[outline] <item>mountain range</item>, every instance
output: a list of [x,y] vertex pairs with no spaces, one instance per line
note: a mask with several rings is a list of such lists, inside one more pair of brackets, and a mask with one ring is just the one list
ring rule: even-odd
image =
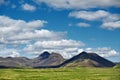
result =
[[63,58],[60,54],[56,53],[50,53],[46,51],[44,52],[37,57],[32,59],[29,59],[25,57],[5,57],[7,58],[0,57],[0,68],[21,68],[25,67],[40,68],[51,68],[66,67],[112,67],[116,65],[116,64],[100,56],[95,53],[93,53],[81,52],[81,53],[77,55],[72,57],[73,58],[67,59],[67,60]]

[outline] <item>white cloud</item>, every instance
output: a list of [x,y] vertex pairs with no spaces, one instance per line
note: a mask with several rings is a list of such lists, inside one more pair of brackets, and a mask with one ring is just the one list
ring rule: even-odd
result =
[[11,57],[19,57],[20,55],[18,52],[14,51],[13,51],[8,55]]
[[79,22],[81,23],[77,23],[77,26],[82,27],[86,27],[84,28],[90,27],[90,24],[86,23],[85,23]]
[[39,3],[37,4],[41,3],[44,3],[51,7],[55,8],[56,10],[56,8],[59,9],[82,9],[95,8],[99,8],[102,7],[100,8],[111,7],[120,7],[120,1],[118,0],[99,0],[101,1],[95,0],[88,0],[90,1],[86,0],[35,0],[35,2]]
[[[120,14],[113,14],[103,10],[100,10],[96,11],[76,11],[69,13],[69,17],[73,17],[78,19],[82,19],[90,21],[101,21],[102,23],[101,28],[110,30],[119,29],[120,27],[120,20],[119,22],[120,18]],[[81,26],[85,26],[83,27],[87,26],[91,26],[88,24],[88,25],[81,23],[83,24],[79,23],[78,22],[78,27],[80,25]]]
[[78,54],[78,50],[76,50],[80,47],[86,45],[82,42],[73,40],[67,40],[63,39],[65,40],[61,39],[63,40],[56,40],[52,41],[54,40],[48,41],[39,41],[34,43],[33,45],[31,44],[24,48],[24,51],[27,53],[35,54],[39,54],[43,52],[43,51],[56,52],[61,54],[62,55],[64,56],[62,57],[69,58],[73,56],[73,55]]
[[[1,51],[0,50],[0,54],[4,55],[2,53],[2,52],[4,53],[11,53],[12,55],[12,51],[7,48],[8,45],[11,49],[18,48],[19,50],[19,47],[21,51],[18,51],[19,53],[22,52],[22,47],[23,49],[26,45],[36,43],[38,41],[54,40],[62,39],[65,38],[66,32],[60,32],[50,31],[45,29],[41,29],[47,22],[48,21],[40,20],[35,20],[27,22],[23,20],[16,20],[6,16],[0,16],[0,46],[2,49],[5,48],[5,52]],[[5,54],[7,55],[9,54]]]
[[83,49],[87,52],[92,53],[96,53],[101,56],[103,57],[107,57],[116,56],[120,55],[120,53],[113,49],[109,47],[102,47],[98,48],[89,48]]
[[43,29],[39,29],[41,28],[48,22],[41,20],[36,20],[27,22],[23,20],[18,20],[12,19],[8,17],[4,16],[0,16],[0,43],[3,44],[9,44],[13,45],[11,44],[15,45],[22,44],[27,44],[32,41],[43,40],[56,40],[64,38],[66,34],[66,32],[56,32]]
[[109,30],[120,29],[120,21],[117,21],[113,22],[104,22],[101,26],[101,28],[108,29]]
[[55,49],[59,48],[70,47],[71,49],[71,47],[75,48],[73,47],[83,46],[84,44],[83,43],[79,41],[69,40],[59,40],[61,41],[57,40],[59,41],[43,41],[37,42],[36,41],[35,46],[43,48],[57,48]]
[[3,57],[19,57],[20,55],[20,53],[15,49],[9,49],[5,48],[1,50],[0,51],[0,56]]
[[48,23],[46,21],[40,20],[36,20],[27,22],[23,20],[18,20],[12,19],[6,16],[0,16],[0,33],[3,34],[14,33],[15,32],[19,33],[20,32],[33,31],[37,28],[39,28],[43,27],[45,23]]
[[[57,36],[57,34],[61,34],[62,36],[62,33],[57,33],[45,30],[37,30],[39,27],[39,29],[44,26],[47,22],[43,20],[35,20],[27,22],[23,20],[17,20],[10,18],[6,16],[0,16],[0,43],[3,44],[21,44],[28,43],[30,40],[38,38],[43,38],[41,37],[47,38],[47,39],[52,37],[53,39],[52,34],[56,34]],[[56,37],[55,35],[53,36]],[[48,34],[50,35],[47,35]],[[28,40],[25,40],[26,39]]]
[[42,20],[36,20],[27,22],[23,20],[18,20],[12,19],[6,16],[0,16],[0,33],[4,33],[15,32],[15,30],[18,34],[19,31],[25,32],[26,31],[31,31],[37,28],[39,28],[43,27],[45,23],[48,23],[46,21]]
[[70,13],[69,16],[70,17],[74,17],[79,19],[83,19],[91,21],[98,20],[102,20],[100,19],[107,21],[111,20],[109,21],[111,21],[120,19],[119,15],[115,14],[112,14],[106,11],[102,10],[97,10],[99,11],[75,11]]
[[14,35],[7,39],[14,40],[14,39],[17,40],[34,40],[32,39],[36,40],[34,39],[45,40],[53,40],[54,38],[54,40],[63,38],[64,37],[66,33],[64,32],[56,32],[43,29],[39,30],[36,30],[32,32],[27,32],[21,33],[17,35]]
[[27,3],[23,4],[21,5],[23,6],[21,6],[23,10],[30,11],[35,11],[36,9],[36,7]]
[[[51,53],[52,52],[56,52],[60,54],[65,58],[68,59],[84,51],[88,52],[89,53],[95,53],[101,56],[106,58],[109,57],[119,56],[120,54],[120,53],[113,49],[109,47],[92,48],[86,48],[84,49],[79,47],[85,46],[83,44],[83,43],[77,41],[73,41],[73,44],[70,40],[66,40],[67,42],[71,44],[72,45],[62,44],[65,42],[61,40],[62,41],[50,41],[40,42],[36,42],[36,43],[32,45],[28,45],[28,46],[24,48],[24,52],[32,54],[34,54],[38,55],[44,52],[45,51],[47,51]],[[54,45],[51,45],[52,44]]]
[[[39,54],[43,51],[45,50],[53,52],[58,52],[62,54],[63,56],[68,58],[69,57],[73,55],[77,54],[77,49],[82,46],[84,46],[84,43],[80,41],[70,40],[65,39],[66,33],[67,32],[57,32],[44,29],[40,29],[48,22],[41,20],[36,20],[27,22],[23,20],[16,20],[6,16],[0,16],[0,47],[4,50],[0,50],[0,55],[7,56],[17,56],[18,53],[21,54],[21,52],[27,54],[31,53],[32,54]],[[67,56],[68,52],[71,55]],[[13,50],[16,49],[18,50]],[[9,45],[9,49],[8,47]]]
[[29,45],[24,49],[27,50],[31,50],[31,48],[32,48],[39,49],[37,48],[44,49],[64,49],[65,47],[70,48],[78,47],[83,46],[84,46],[84,43],[83,43],[79,41],[71,40],[67,40],[63,39],[61,40],[57,40],[43,41],[38,41],[33,44],[34,45]]

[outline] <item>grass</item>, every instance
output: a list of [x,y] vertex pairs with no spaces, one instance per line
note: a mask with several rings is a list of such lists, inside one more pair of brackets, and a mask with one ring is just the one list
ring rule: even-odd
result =
[[119,69],[117,68],[118,69],[114,68],[58,68],[56,69],[0,69],[0,80],[120,80],[120,67]]

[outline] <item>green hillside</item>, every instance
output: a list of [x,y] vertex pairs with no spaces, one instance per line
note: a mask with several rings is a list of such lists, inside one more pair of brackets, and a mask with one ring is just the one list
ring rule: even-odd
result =
[[82,67],[80,68],[65,68],[49,69],[0,69],[0,80],[120,80],[120,69],[116,68],[118,69],[112,68],[88,68]]

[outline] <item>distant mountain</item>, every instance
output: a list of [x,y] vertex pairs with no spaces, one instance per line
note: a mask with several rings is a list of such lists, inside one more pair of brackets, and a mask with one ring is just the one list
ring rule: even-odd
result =
[[112,62],[102,57],[101,57],[98,55],[94,53],[89,53],[83,52],[67,60],[64,59],[60,54],[56,53],[43,52],[42,54],[37,57],[33,59],[29,59],[25,57],[10,57],[4,58],[0,57],[0,68],[17,68],[26,67],[41,68],[51,68],[66,67],[81,67],[79,66],[88,67],[111,67],[115,66],[115,63]]
[[112,62],[110,61],[109,61],[106,59],[102,57],[101,57],[98,55],[94,53],[89,53],[83,52],[67,60],[59,66],[72,67],[78,67],[76,66],[80,67],[78,66],[91,67],[112,67],[116,65]]
[[25,57],[13,57],[15,58],[11,57],[8,57],[4,58],[0,57],[0,66],[3,67],[12,67],[10,68],[15,67],[25,67],[29,66],[29,60],[31,60]]
[[10,67],[11,68],[16,67],[14,68],[25,67],[31,67],[42,66],[40,67],[49,66],[55,66],[60,64],[64,62],[65,60],[60,54],[56,53],[51,53],[51,54],[48,52],[43,52],[42,54],[37,57],[33,59],[29,59],[25,57],[10,57],[4,58],[0,57],[0,68],[6,68]]
[[42,66],[40,67],[45,66],[55,66],[60,64],[64,62],[65,60],[60,54],[56,53],[52,53],[50,54],[49,52],[45,52],[43,53],[38,57],[32,60],[33,66],[32,64],[33,67]]

